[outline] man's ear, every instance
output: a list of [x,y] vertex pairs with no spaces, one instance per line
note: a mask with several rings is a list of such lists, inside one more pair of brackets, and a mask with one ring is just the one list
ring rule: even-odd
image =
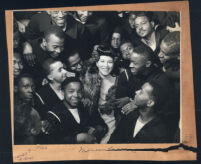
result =
[[46,47],[47,43],[46,39],[44,38],[42,38],[42,43],[43,47]]
[[148,100],[147,105],[147,107],[153,107],[155,104],[154,100]]
[[98,62],[96,62],[96,66],[98,67]]
[[148,68],[151,66],[151,61],[147,60],[149,61],[147,61],[145,66]]
[[53,80],[53,78],[51,74],[50,74],[46,77],[51,81]]
[[151,24],[154,29],[155,24],[154,21],[151,21]]

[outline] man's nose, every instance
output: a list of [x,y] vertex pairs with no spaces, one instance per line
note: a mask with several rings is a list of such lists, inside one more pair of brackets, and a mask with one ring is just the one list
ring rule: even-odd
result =
[[78,69],[82,68],[82,65],[80,63],[78,63],[77,68],[80,68]]
[[163,53],[161,52],[160,51],[158,55],[160,58],[164,57]]
[[138,90],[134,93],[138,94],[140,91],[141,90]]
[[131,62],[129,66],[129,67],[133,68],[131,67],[134,67],[134,64]]
[[56,51],[58,54],[61,53],[62,49],[61,48],[57,48]]
[[20,68],[20,64],[18,63],[16,63],[15,66],[15,68],[19,69]]
[[63,11],[59,11],[58,14],[59,17],[63,17],[65,15]]
[[34,89],[31,87],[29,87],[28,90],[31,94],[32,93],[34,92]]

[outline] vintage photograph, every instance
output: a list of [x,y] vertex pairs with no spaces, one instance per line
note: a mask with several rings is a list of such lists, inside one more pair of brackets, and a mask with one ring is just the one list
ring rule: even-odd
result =
[[14,103],[13,101],[14,145],[59,144],[109,144],[164,143],[179,143],[181,130],[180,111],[180,12],[168,11],[100,11],[79,10],[75,11],[55,10],[39,11],[13,11],[13,87]]

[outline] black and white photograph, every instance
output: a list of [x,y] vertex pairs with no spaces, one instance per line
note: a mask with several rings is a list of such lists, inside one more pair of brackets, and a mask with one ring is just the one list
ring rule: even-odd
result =
[[128,144],[161,143],[180,143],[181,131],[180,102],[181,98],[180,93],[180,33],[181,29],[180,22],[180,12],[168,11],[94,11],[84,10],[70,11],[60,10],[22,11],[14,10],[13,15],[13,80],[14,103],[13,101],[14,145],[63,144]]

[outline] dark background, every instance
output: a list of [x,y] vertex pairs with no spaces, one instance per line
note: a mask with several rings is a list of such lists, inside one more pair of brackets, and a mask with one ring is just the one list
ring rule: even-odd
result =
[[[93,0],[5,0],[0,2],[0,163],[4,164],[7,163],[11,164],[12,162],[11,132],[10,109],[9,89],[8,68],[8,61],[6,40],[5,21],[5,15],[4,10],[15,9],[23,9],[55,7],[81,6],[94,5],[118,4],[122,4],[152,2],[163,2],[167,0],[128,0],[97,0],[99,1]],[[194,78],[195,109],[196,111],[197,134],[198,146],[198,154],[197,161],[179,162],[172,162],[175,163],[190,163],[196,164],[200,163],[201,159],[201,96],[201,88],[199,84],[201,84],[201,80],[200,76],[201,70],[201,0],[189,0],[190,8],[191,39],[192,47],[193,66]],[[132,162],[130,161],[81,161],[77,162],[69,161],[63,162],[41,162],[39,163],[50,164],[63,163],[67,164],[69,163],[76,164],[74,163],[85,164],[90,164],[94,163],[101,164],[110,164],[114,163],[121,164],[129,164]],[[135,162],[138,163],[154,163],[152,162]],[[168,163],[166,162],[159,162],[162,163]]]

